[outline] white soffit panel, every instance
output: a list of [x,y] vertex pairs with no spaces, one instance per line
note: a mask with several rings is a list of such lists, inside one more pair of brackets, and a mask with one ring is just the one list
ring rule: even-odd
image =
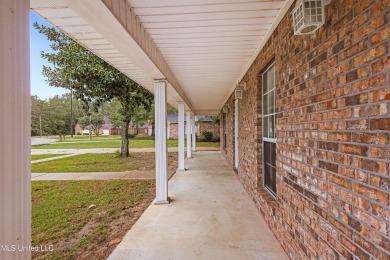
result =
[[162,1],[146,0],[128,0],[133,9],[159,49],[197,111],[217,111],[222,107],[231,90],[237,82],[256,52],[264,37],[270,29],[281,9],[287,1],[243,0],[166,0]]
[[[166,61],[195,111],[219,111],[237,83],[245,73],[277,24],[294,0],[166,0],[162,1],[152,0],[127,0],[136,15]],[[34,11],[146,88],[153,91],[153,79],[159,76],[164,77],[153,63],[131,37],[104,5],[101,0],[53,0],[49,1],[37,0],[30,0]],[[169,84],[168,93],[168,100],[172,105],[181,99],[175,90]]]

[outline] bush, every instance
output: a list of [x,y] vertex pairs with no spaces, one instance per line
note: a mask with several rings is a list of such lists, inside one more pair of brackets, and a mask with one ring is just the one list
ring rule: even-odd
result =
[[136,134],[133,134],[129,133],[128,135],[128,139],[129,137],[131,139],[136,137]]
[[203,135],[203,136],[206,142],[207,141],[212,141],[213,139],[213,132],[205,130],[200,133]]

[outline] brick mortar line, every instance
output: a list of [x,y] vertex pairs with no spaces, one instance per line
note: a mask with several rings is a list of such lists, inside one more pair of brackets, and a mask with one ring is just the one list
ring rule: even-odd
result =
[[[381,192],[385,193],[389,191],[383,190],[379,188],[370,184],[366,183],[363,182],[356,179],[353,179],[350,177],[321,168],[317,166],[311,166],[305,163],[302,163],[307,166],[308,166],[312,169],[319,169],[322,171],[328,172],[336,176],[341,177],[350,181],[354,183],[358,183]],[[352,189],[348,189],[336,183],[330,181],[326,179],[318,177],[319,176],[314,175],[317,179],[321,179],[330,184],[335,184],[341,187],[347,191],[351,191],[356,192]],[[313,176],[313,173],[309,173],[301,169],[298,169],[290,164],[286,163],[281,163],[295,169],[300,172],[304,173],[304,174]],[[386,179],[390,179],[389,176],[379,176],[382,177],[386,177]],[[293,175],[295,174],[289,173],[298,178],[300,176]],[[287,172],[289,172],[287,170],[283,169],[283,167],[280,167]],[[360,194],[359,197],[360,197],[365,195]],[[390,207],[389,205],[388,205],[384,207]],[[367,197],[367,198],[371,200],[372,199]],[[375,203],[379,203],[381,202],[377,202]]]
[[[359,233],[354,229],[347,224],[343,222],[330,211],[329,211],[325,208],[323,208],[319,206],[309,198],[305,197],[308,200],[312,203],[318,206],[321,210],[325,212],[329,215],[333,217],[344,226],[354,234],[355,233],[367,239],[372,244],[377,248],[381,250],[381,251],[388,252],[383,248],[379,247],[374,243],[373,243],[371,238],[368,238]],[[345,236],[343,232],[341,231],[328,220],[328,218],[324,218],[319,214],[314,211],[310,208],[306,206],[302,203],[303,207],[307,208],[314,214],[315,214],[325,222],[330,225],[339,233],[344,235]],[[301,227],[304,229],[306,228],[300,224],[296,221],[295,217],[291,217],[296,224],[296,226]],[[358,244],[354,246],[358,246],[360,248],[369,255],[372,256],[372,254],[367,252],[365,249],[361,248],[359,244],[357,243]],[[354,219],[356,219],[355,217],[341,210],[343,213]],[[367,227],[370,231],[374,230],[371,227],[366,225],[366,223],[363,223],[366,228]],[[300,193],[292,187],[288,185],[289,188],[293,190],[297,193]],[[343,245],[338,239],[332,236],[333,240],[334,239],[342,245]],[[340,252],[334,248],[331,244],[328,244],[328,242],[324,240],[328,245],[335,249],[336,252]],[[312,227],[311,225],[306,222],[303,218],[300,219],[308,225],[308,226]],[[317,234],[319,238],[322,238],[315,229],[313,229],[316,234]],[[318,225],[320,229],[329,234],[327,231]],[[355,254],[351,252],[350,251],[350,250],[346,248],[342,246],[353,255]],[[297,206],[297,210],[303,213],[305,212],[301,210],[300,210]],[[376,231],[382,236],[384,236],[380,232],[374,229],[375,231]],[[294,212],[296,216],[297,215],[299,214],[293,210],[292,212]],[[307,233],[308,235],[312,237],[312,236],[309,231]],[[348,240],[356,242],[353,238]],[[304,215],[310,218],[311,217],[305,214]],[[287,192],[291,195],[294,195],[289,192]],[[360,225],[362,222],[359,221]]]
[[[305,227],[300,224],[296,219],[295,216],[299,216],[298,213],[300,213],[292,209],[290,205],[286,205],[293,210],[286,210],[284,211],[288,214],[295,224],[294,229],[296,230],[295,226],[304,229],[305,233],[315,240],[310,233],[310,232],[307,231]],[[319,219],[320,218],[330,225],[332,224],[329,221],[318,214],[310,208],[305,206],[303,202],[300,204],[302,204],[304,208],[308,208],[312,213],[317,215]],[[338,254],[340,254],[339,251],[334,248],[329,242],[324,240],[320,235],[318,235],[317,231],[313,229],[316,234],[317,234],[319,238],[318,243],[321,238],[324,242],[324,243],[333,248],[334,251]],[[288,185],[288,187],[294,191],[295,192],[299,194],[299,192],[295,190],[295,189]],[[311,227],[303,218],[300,218],[301,220]],[[324,211],[329,215],[328,211],[322,208],[320,209]],[[292,196],[291,192],[288,191],[286,192]],[[297,211],[303,212],[297,207]],[[307,216],[305,213],[305,216],[309,217],[311,216]],[[319,229],[323,230],[323,227]],[[336,227],[335,229],[339,231]],[[297,232],[301,234],[299,231]],[[308,199],[307,197],[304,198]],[[292,231],[291,228],[289,229]],[[293,233],[295,234],[295,232],[292,232]],[[332,227],[334,227],[333,224]],[[293,214],[295,215],[290,215]],[[304,235],[299,235],[302,236]]]
[[[346,155],[348,156],[375,161],[379,161],[387,163],[389,163],[390,162],[386,159],[378,158],[374,157],[358,155],[342,152],[338,150],[338,151],[323,149],[310,146],[308,146],[303,148],[308,149],[315,151],[314,152],[318,150],[336,154],[340,154],[344,156]],[[389,146],[387,145],[363,145],[363,143],[349,142],[347,142],[327,141],[327,139],[297,139],[300,140],[306,140],[320,142],[327,142],[332,143],[345,144],[364,147],[371,148],[389,148]],[[308,158],[314,158],[323,160],[327,160],[310,155],[299,153],[295,150],[294,149],[294,154],[297,154],[302,155]],[[293,148],[301,147],[303,146],[295,145],[287,145],[290,147],[295,147]],[[293,139],[295,138],[290,138]]]
[[[357,193],[353,190],[352,189],[350,190],[344,187],[337,184],[338,183],[329,182],[329,181],[325,179],[319,178],[319,180],[321,180],[328,184],[337,185],[339,189],[340,189],[359,198],[361,198],[372,204],[372,203],[385,209],[390,210],[390,207],[380,203],[370,198],[364,196],[364,195]],[[365,212],[370,213],[372,213],[372,210],[367,210],[360,207],[360,206],[345,200],[345,199],[341,198],[339,194],[335,194],[322,189],[323,188],[319,188],[320,190],[324,192],[327,197],[330,195],[331,196],[336,197],[342,201]],[[331,203],[327,202],[327,198],[325,198],[320,195],[315,194],[313,191],[307,189],[303,186],[292,180],[287,176],[282,175],[282,177],[289,179],[292,182],[304,189],[307,190],[315,195],[319,198],[325,201],[329,204]],[[334,207],[343,212],[346,214],[348,214],[343,208],[336,205],[333,205]],[[380,221],[384,221],[381,219],[377,216],[372,214],[373,215],[369,215]],[[303,196],[307,199],[308,199],[314,203],[317,204],[317,203],[305,195],[301,195]],[[288,186],[298,192],[296,189],[287,184]],[[293,174],[289,173],[295,177],[299,177]],[[281,182],[285,183],[282,179]],[[318,205],[316,205],[320,207],[319,208],[323,209]]]
[[[328,150],[324,150],[312,148],[306,148],[312,150],[313,152],[318,151],[325,151],[334,155],[340,155],[344,157],[345,157],[345,155],[352,157],[352,159],[356,159],[354,157],[358,158],[359,159],[365,159],[370,161],[374,161],[383,162],[389,165],[389,172],[390,170],[390,165],[388,160],[384,159],[375,158],[371,157],[367,157],[349,154],[342,153],[338,151],[337,152]],[[345,166],[351,168],[357,169],[362,171],[368,173],[380,174],[380,173],[368,170],[363,169],[353,165],[349,165],[342,162],[332,161],[326,158],[320,158],[311,155],[309,156],[302,154],[303,153],[294,152],[294,154],[305,156],[305,158],[311,159],[315,159],[319,161],[321,160],[327,162],[328,162],[339,165],[340,166]],[[301,161],[299,161],[306,165],[310,166],[319,167],[319,165],[308,164],[308,163]],[[286,158],[290,158],[294,161],[298,161],[299,160],[296,160],[291,157],[283,156]],[[389,177],[388,174],[381,174],[381,176],[384,177]],[[294,147],[298,147],[300,146],[296,146]]]
[[[277,99],[281,100],[281,101],[293,96],[300,92],[304,93],[305,92],[313,92],[309,90],[315,90],[316,86],[320,85],[324,85],[331,82],[336,79],[339,81],[340,76],[346,75],[353,70],[361,68],[368,66],[372,66],[375,63],[382,60],[386,56],[384,55],[379,57],[354,69],[350,69],[347,73],[339,74],[331,78],[320,83],[314,83],[314,85],[306,88],[302,90],[295,92],[294,90],[294,95],[285,95],[286,92],[289,92],[289,90],[293,90],[298,86],[292,80],[285,83],[284,86],[291,84],[293,86],[289,88],[275,96],[277,97],[283,96]],[[307,95],[300,99],[295,100],[288,103],[287,102],[283,102],[284,105],[287,106],[296,102],[303,101],[309,98],[319,95],[328,93],[334,90],[341,90],[346,88],[344,87],[351,87],[351,93],[342,95],[337,97],[342,97],[351,95],[362,92],[357,92],[353,91],[352,85],[361,81],[372,79],[373,77],[390,74],[383,71],[379,71],[373,75],[369,76],[352,81],[347,84],[343,85],[338,81],[337,85],[331,88],[324,88],[324,91],[317,92]],[[308,106],[313,105],[330,100],[334,100],[335,97],[331,97],[317,102],[304,105],[304,106]],[[372,90],[376,90],[376,88],[384,88],[388,86],[383,84],[382,86],[378,86],[364,90],[364,92],[371,92]],[[321,71],[321,74],[316,74],[316,76],[311,78],[311,80],[324,74]]]

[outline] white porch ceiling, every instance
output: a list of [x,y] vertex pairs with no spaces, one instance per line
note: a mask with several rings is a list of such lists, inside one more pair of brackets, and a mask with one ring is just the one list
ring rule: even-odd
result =
[[[148,35],[172,73],[177,81],[168,86],[168,102],[175,106],[177,101],[184,100],[195,113],[214,113],[218,112],[259,51],[275,25],[286,11],[293,1],[289,0],[185,0],[130,0],[126,2],[119,0],[103,0],[117,6],[121,15],[126,7],[123,3],[129,4]],[[153,58],[146,54],[142,46],[135,41],[113,14],[115,10],[110,11],[100,0],[31,0],[31,8],[38,14],[146,88],[153,91],[153,79],[168,77]]]

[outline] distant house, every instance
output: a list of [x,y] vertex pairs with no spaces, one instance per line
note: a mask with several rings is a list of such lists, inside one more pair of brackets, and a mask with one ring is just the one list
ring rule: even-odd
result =
[[[178,114],[168,114],[167,117],[167,138],[170,139],[178,139]],[[185,118],[185,125],[186,123],[186,116]]]
[[[100,130],[99,131],[99,135],[111,135],[112,124],[110,120],[106,115],[104,118],[104,123]],[[76,135],[85,135],[89,134],[90,125],[89,127],[89,125],[84,128],[84,129],[78,124],[77,123],[74,129]]]
[[202,131],[209,131],[213,133],[213,140],[219,140],[220,138],[220,125],[218,121],[218,123],[214,123],[212,117],[210,116],[196,116],[197,120],[197,126],[198,134],[200,139],[204,139],[204,136],[202,135]]
[[167,117],[167,138],[170,139],[178,139],[178,114],[168,114]]
[[[145,125],[139,126],[138,127],[132,122],[130,122],[128,129],[128,133],[131,134],[136,134],[138,131],[138,134],[148,134],[148,124],[143,124]],[[119,127],[113,128],[110,129],[110,134],[113,135],[121,135],[122,133],[122,128],[120,125]]]
[[129,132],[133,133],[132,134],[138,133],[139,134],[148,134],[148,124],[146,124],[139,126],[138,127],[133,124],[131,124],[131,131],[129,127]]
[[74,133],[77,135],[82,135],[83,133],[83,129],[79,124],[76,124],[75,128],[74,126]]
[[104,122],[105,122],[101,129],[100,128],[99,134],[104,135],[111,135],[112,124],[110,119],[106,116],[104,118]]

